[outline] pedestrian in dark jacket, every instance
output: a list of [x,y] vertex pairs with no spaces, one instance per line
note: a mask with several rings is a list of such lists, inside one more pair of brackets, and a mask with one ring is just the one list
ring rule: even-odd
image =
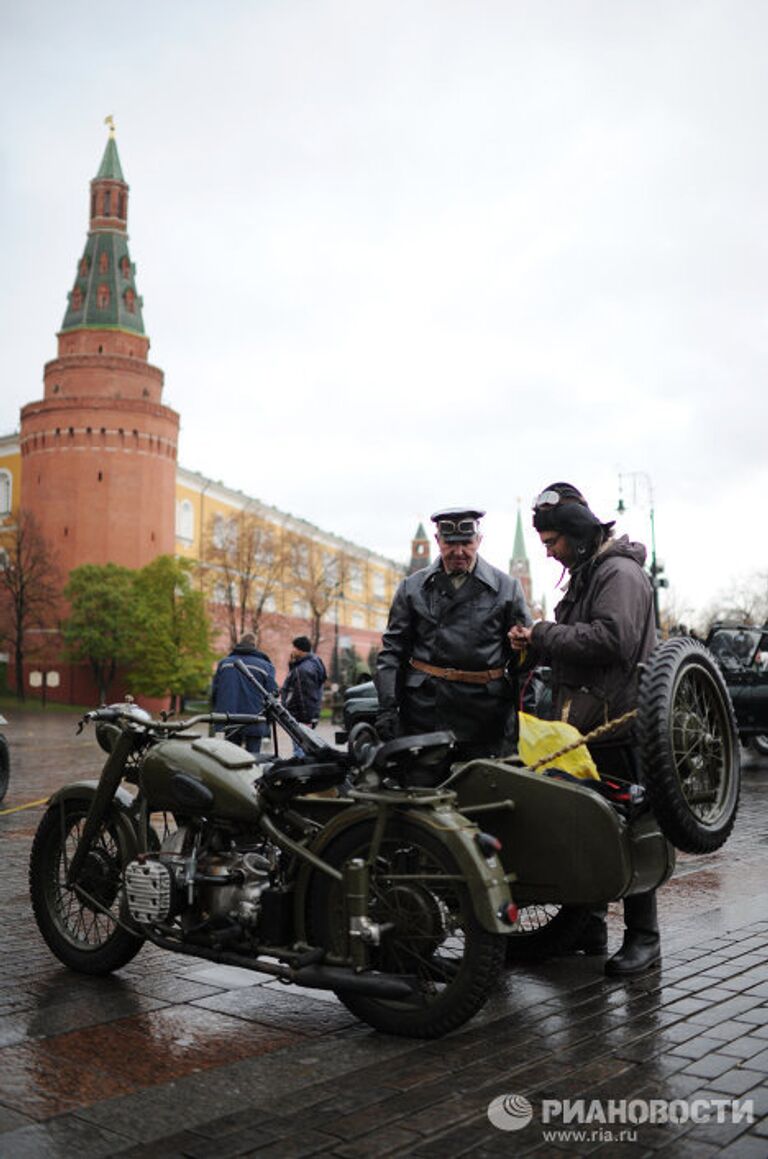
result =
[[289,671],[282,688],[281,698],[283,703],[297,720],[314,728],[319,720],[322,705],[323,687],[327,678],[326,668],[321,658],[313,652],[311,642],[305,635],[294,638],[289,664]]
[[[583,495],[569,483],[555,483],[535,499],[533,522],[548,555],[567,568],[570,578],[565,594],[555,610],[555,623],[541,621],[531,628],[513,627],[509,635],[512,647],[525,653],[525,665],[550,664],[553,699],[553,717],[571,723],[583,734],[634,709],[638,703],[639,669],[657,643],[651,582],[644,570],[645,548],[623,536],[615,541],[612,522],[604,523],[590,510]],[[625,933],[622,948],[605,963],[606,973],[616,975],[636,974],[657,962],[661,953],[654,891],[624,898]],[[633,721],[629,721],[589,747],[599,772],[636,782],[640,776]],[[605,952],[607,945],[605,910],[593,911],[591,926],[580,949],[590,953]]]
[[[264,698],[257,688],[235,666],[235,661],[240,660],[250,669],[271,694],[277,694],[278,686],[275,677],[275,669],[268,656],[257,648],[255,635],[246,632],[228,655],[219,662],[214,676],[211,695],[213,711],[240,714],[262,714],[264,706]],[[264,736],[268,736],[269,726],[264,722],[246,726],[230,734],[229,738],[244,745],[250,753],[259,754]]]
[[380,708],[376,724],[382,739],[449,729],[456,735],[462,758],[508,752],[516,739],[516,690],[504,671],[513,654],[506,634],[514,623],[531,624],[520,582],[490,565],[477,554],[482,538],[477,524],[484,512],[476,509],[450,508],[432,514],[440,556],[435,563],[404,578],[395,593],[377,662],[377,686]]

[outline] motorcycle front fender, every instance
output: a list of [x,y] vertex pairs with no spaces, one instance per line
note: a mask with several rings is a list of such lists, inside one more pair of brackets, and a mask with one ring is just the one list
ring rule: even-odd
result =
[[[422,828],[444,844],[460,867],[472,900],[475,916],[482,927],[492,933],[509,933],[510,925],[500,916],[511,902],[508,880],[501,862],[495,854],[489,857],[484,856],[477,841],[478,827],[448,803],[431,808],[404,802],[389,809],[392,821],[401,818]],[[378,814],[376,805],[345,808],[324,827],[311,846],[311,852],[321,858],[332,841],[350,826],[364,822],[374,823]],[[300,870],[297,879],[295,918],[297,927],[305,937],[307,891],[312,873],[318,871],[305,864]]]
[[[117,824],[125,840],[125,846],[130,852],[131,857],[135,857],[139,850],[139,843],[134,816],[134,798],[120,785],[115,793],[109,808],[109,818]],[[60,803],[79,800],[89,809],[95,795],[99,782],[95,780],[82,780],[65,785],[54,792],[48,802],[48,809],[54,808]]]

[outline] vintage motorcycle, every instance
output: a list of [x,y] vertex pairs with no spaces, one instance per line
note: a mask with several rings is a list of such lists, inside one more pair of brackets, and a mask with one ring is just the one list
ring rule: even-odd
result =
[[[307,754],[299,759],[255,759],[230,741],[200,734],[202,726],[250,724],[255,718],[203,713],[186,721],[154,720],[131,702],[86,713],[108,755],[100,780],[70,784],[53,795],[33,843],[30,871],[33,910],[42,935],[62,962],[77,970],[103,974],[128,963],[146,940],[165,949],[258,971],[299,985],[332,989],[353,1014],[384,1033],[437,1038],[467,1021],[485,1002],[505,961],[566,950],[577,936],[586,908],[658,887],[674,869],[674,846],[700,853],[722,846],[734,824],[739,792],[738,745],[730,700],[717,667],[703,646],[677,639],[658,647],[642,676],[638,725],[651,804],[618,783],[597,788],[533,772],[516,759],[455,761],[452,733],[436,733],[381,743],[370,721],[376,697],[349,696],[347,750],[334,748],[298,722],[264,689],[265,716],[288,733]],[[243,664],[243,679],[257,680]]]
[[[52,796],[34,839],[30,865],[31,898],[37,924],[50,949],[67,967],[101,975],[127,965],[146,940],[164,949],[254,970],[302,986],[333,990],[350,1011],[379,1031],[415,1037],[435,1038],[461,1025],[483,1005],[503,965],[505,938],[516,915],[495,841],[459,812],[452,791],[409,785],[449,760],[453,737],[445,732],[385,746],[365,740],[342,753],[295,720],[274,697],[265,694],[267,717],[278,722],[307,754],[301,759],[267,759],[260,764],[243,748],[201,727],[249,725],[260,717],[209,713],[183,721],[154,719],[130,701],[88,712],[80,724],[95,723],[97,738],[108,754],[99,780],[70,783]],[[337,789],[357,777],[336,815],[311,818],[312,795]],[[243,678],[255,679],[243,664]]]

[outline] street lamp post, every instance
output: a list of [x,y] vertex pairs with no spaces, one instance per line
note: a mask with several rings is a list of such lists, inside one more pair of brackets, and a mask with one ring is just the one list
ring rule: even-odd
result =
[[659,588],[668,587],[668,580],[662,576],[663,566],[658,563],[656,552],[655,521],[654,495],[652,480],[646,472],[628,472],[619,475],[619,497],[616,511],[620,514],[624,514],[627,509],[623,498],[623,479],[631,480],[633,488],[633,500],[637,502],[637,482],[641,482],[647,487],[651,536],[651,553],[650,572],[652,587],[654,617],[656,629],[660,629]]

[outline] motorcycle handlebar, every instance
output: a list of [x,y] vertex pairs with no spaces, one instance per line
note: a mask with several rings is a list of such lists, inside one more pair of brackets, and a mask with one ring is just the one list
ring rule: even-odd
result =
[[152,718],[145,710],[134,704],[118,704],[91,710],[84,715],[80,723],[81,727],[85,722],[101,722],[114,723],[123,720],[152,729],[156,728],[168,731],[184,731],[200,723],[229,724],[241,726],[266,723],[267,718],[260,714],[203,713],[183,720],[172,721]]

